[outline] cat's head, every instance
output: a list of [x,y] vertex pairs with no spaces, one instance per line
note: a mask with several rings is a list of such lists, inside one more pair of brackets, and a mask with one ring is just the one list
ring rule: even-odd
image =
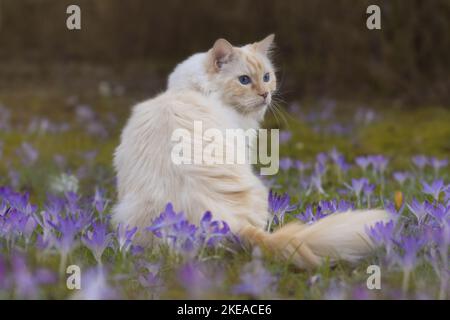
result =
[[240,47],[236,47],[232,45],[225,39],[218,39],[212,48],[207,52],[206,67],[206,73],[211,85],[210,88],[228,105],[232,106],[240,112],[245,114],[256,113],[263,114],[272,100],[272,96],[277,87],[275,71],[269,57],[270,51],[273,45],[274,35],[272,34],[258,42]]

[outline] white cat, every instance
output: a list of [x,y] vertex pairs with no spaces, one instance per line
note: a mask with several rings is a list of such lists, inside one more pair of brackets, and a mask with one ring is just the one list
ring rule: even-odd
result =
[[[271,35],[261,41],[241,47],[234,47],[224,39],[219,39],[208,52],[195,54],[179,65],[170,76],[167,91],[134,107],[131,117],[123,131],[120,144],[115,153],[115,165],[118,181],[118,204],[114,207],[114,222],[142,228],[150,225],[152,220],[158,216],[168,202],[172,202],[176,210],[183,210],[192,223],[198,223],[205,211],[211,211],[215,219],[226,221],[233,232],[252,245],[264,246],[277,255],[296,264],[299,268],[310,268],[318,266],[328,257],[332,263],[340,259],[353,262],[366,255],[374,248],[372,242],[365,232],[365,227],[389,218],[383,210],[357,211],[331,215],[312,225],[305,225],[298,222],[289,224],[272,233],[264,231],[269,217],[267,200],[269,192],[252,170],[252,165],[228,165],[208,164],[176,165],[171,160],[171,154],[174,143],[171,139],[173,131],[180,128],[186,129],[194,135],[194,139],[206,139],[202,136],[195,136],[193,129],[194,121],[201,121],[204,128],[215,128],[222,131],[233,128],[258,128],[276,87],[276,76],[269,54],[275,36]],[[139,241],[151,245],[152,236],[142,231]],[[251,148],[250,144],[242,148]]]

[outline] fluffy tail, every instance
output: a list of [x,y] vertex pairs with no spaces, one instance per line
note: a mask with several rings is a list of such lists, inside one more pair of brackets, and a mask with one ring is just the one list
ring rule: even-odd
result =
[[348,261],[353,263],[366,256],[373,250],[375,246],[370,238],[366,233],[366,227],[372,226],[377,222],[390,220],[388,213],[382,210],[370,210],[366,211],[352,211],[343,213],[333,214],[320,220],[313,224],[309,225],[296,222],[288,224],[279,229],[273,233],[268,233],[254,227],[249,226],[244,228],[240,231],[240,236],[252,245],[257,245],[266,248],[283,259],[291,262],[300,268],[305,269],[311,269],[320,265],[327,259],[333,264],[340,260]]

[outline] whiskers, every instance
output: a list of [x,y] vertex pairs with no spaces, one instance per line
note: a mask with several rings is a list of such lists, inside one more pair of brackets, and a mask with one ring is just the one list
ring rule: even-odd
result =
[[278,126],[282,126],[282,124],[283,124],[285,128],[289,130],[290,128],[289,121],[288,123],[287,117],[294,118],[289,113],[285,112],[284,108],[281,107],[282,104],[286,105],[286,102],[282,99],[274,94],[272,97],[271,103],[268,106],[268,108],[272,113],[278,125]]
[[259,107],[261,107],[264,103],[264,101],[259,97],[249,97],[244,99],[239,103],[245,108],[254,111],[254,108]]
[[[290,130],[290,126],[287,118],[295,119],[290,114],[285,111],[282,105],[286,105],[286,102],[275,94],[272,95],[271,103],[267,105],[267,107],[273,115],[278,126],[286,127],[285,128]],[[243,99],[240,103],[243,108],[248,109],[254,111],[256,107],[261,107],[264,103],[262,99],[258,97],[250,97]]]

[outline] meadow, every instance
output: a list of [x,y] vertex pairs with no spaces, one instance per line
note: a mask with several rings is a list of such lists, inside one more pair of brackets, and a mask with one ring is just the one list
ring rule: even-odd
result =
[[[300,270],[271,256],[262,248],[246,249],[223,223],[206,212],[200,225],[196,226],[185,220],[181,208],[173,208],[170,203],[152,225],[137,230],[125,226],[113,227],[110,221],[111,209],[116,201],[115,174],[112,165],[112,156],[122,128],[134,103],[152,96],[157,91],[114,80],[107,82],[98,77],[85,76],[82,81],[65,77],[44,81],[24,71],[20,80],[2,83],[0,94],[0,299],[233,299],[449,299],[450,189],[450,106],[411,106],[385,100],[361,104],[327,98],[280,102],[277,112],[269,112],[264,127],[280,128],[281,152],[280,171],[277,175],[263,178],[272,191],[268,199],[272,217],[269,228],[273,230],[292,220],[312,223],[330,214],[337,214],[350,208],[387,208],[393,221],[367,230],[379,248],[356,266],[342,263],[332,266],[326,263],[317,270]],[[152,232],[167,244],[157,248],[141,247],[132,243],[137,232]],[[66,267],[77,264],[81,271],[81,290],[68,290]],[[369,265],[379,265],[381,273],[381,289],[369,290],[366,285]]]

